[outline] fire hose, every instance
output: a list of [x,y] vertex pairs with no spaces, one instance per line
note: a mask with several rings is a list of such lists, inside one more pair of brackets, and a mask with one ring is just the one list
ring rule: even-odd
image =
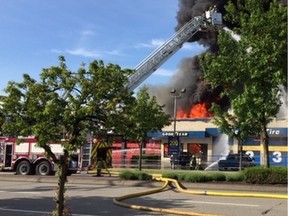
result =
[[267,198],[284,199],[288,199],[288,195],[281,194],[249,193],[245,192],[239,193],[241,192],[227,192],[205,191],[197,191],[189,190],[183,186],[180,182],[174,179],[158,177],[153,179],[164,182],[163,186],[159,188],[138,193],[129,194],[119,197],[113,199],[113,203],[120,206],[137,210],[157,212],[162,213],[178,215],[197,216],[219,216],[214,214],[204,214],[193,212],[188,212],[179,210],[158,208],[140,205],[135,205],[122,202],[121,201],[132,198],[148,195],[161,192],[165,190],[168,186],[173,188],[173,183],[179,191],[185,193],[196,195],[218,196],[241,197],[248,197]]

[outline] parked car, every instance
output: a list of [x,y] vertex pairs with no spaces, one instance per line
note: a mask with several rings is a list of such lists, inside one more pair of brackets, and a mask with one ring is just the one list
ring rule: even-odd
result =
[[178,164],[182,166],[186,166],[190,164],[191,157],[192,157],[191,153],[187,152],[181,152],[179,156],[176,156],[175,160],[175,164]]
[[[240,154],[229,154],[226,158],[218,161],[218,170],[222,171],[226,171],[231,170],[237,171],[239,170],[240,160]],[[249,156],[250,155],[243,154],[242,157],[242,168],[245,169],[245,168],[255,166],[254,159]]]

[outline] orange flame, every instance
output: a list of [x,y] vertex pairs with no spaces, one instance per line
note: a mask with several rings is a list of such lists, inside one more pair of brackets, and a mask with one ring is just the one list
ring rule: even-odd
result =
[[181,106],[177,111],[176,119],[177,118],[178,119],[182,119],[189,118],[187,112],[186,114],[182,108]]
[[177,111],[177,113],[176,118],[178,119],[195,118],[206,118],[214,116],[208,111],[207,104],[205,103],[199,103],[194,105],[193,105],[189,111],[187,112],[184,111],[183,108],[179,108]]

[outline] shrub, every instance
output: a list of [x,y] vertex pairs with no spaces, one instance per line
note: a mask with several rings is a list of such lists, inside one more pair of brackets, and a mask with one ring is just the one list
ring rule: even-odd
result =
[[132,171],[127,170],[120,172],[119,175],[120,178],[126,180],[150,180],[152,179],[152,175],[150,175],[144,172],[140,171]]
[[144,172],[136,172],[136,176],[138,177],[138,180],[151,180],[152,179],[152,175],[150,175]]
[[178,180],[178,174],[174,172],[165,172],[167,173],[163,173],[162,176],[162,177],[167,178],[175,179]]
[[227,173],[226,176],[226,181],[229,182],[240,182],[244,181],[244,173],[242,172],[238,172],[236,173]]
[[122,179],[127,180],[135,180],[137,179],[135,174],[136,173],[128,170],[124,170],[126,171],[122,171],[119,173],[119,177]]
[[261,167],[252,167],[244,170],[244,172],[245,182],[249,183],[258,184],[287,184],[287,167],[273,167],[269,168]]
[[272,172],[272,175],[270,177],[270,184],[287,184],[287,175],[288,171],[287,167],[274,167],[270,168]]
[[190,173],[189,173],[186,175],[184,180],[188,182],[195,182],[193,183],[200,182],[205,182],[212,181],[212,177],[206,174],[198,172],[192,172]]
[[[244,181],[248,183],[259,184],[287,184],[287,167],[278,167],[266,168],[257,166],[259,167],[253,167],[247,168],[240,172],[222,173],[224,172],[213,172],[215,173],[197,171],[187,172],[181,172],[175,171],[167,172],[163,172],[162,177],[167,178],[174,179],[182,181],[198,183],[199,182],[219,181],[236,182],[242,182]],[[141,171],[134,171],[126,170],[119,173],[120,178],[126,180],[151,180],[153,176]]]
[[214,173],[210,174],[210,179],[211,177],[212,181],[226,181],[226,177],[225,174],[216,172],[217,173]]
[[180,180],[185,180],[187,173],[181,172],[177,174],[177,180],[182,181]]

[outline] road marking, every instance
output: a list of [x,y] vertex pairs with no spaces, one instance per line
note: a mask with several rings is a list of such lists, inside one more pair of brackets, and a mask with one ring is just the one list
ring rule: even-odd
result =
[[239,206],[254,207],[259,207],[259,205],[243,204],[234,203],[218,202],[210,202],[198,201],[194,201],[186,200],[188,201],[183,201],[185,202],[194,203],[201,204],[205,204],[220,205],[224,205]]
[[18,192],[16,190],[16,192],[14,191],[10,192],[12,191],[0,191],[0,193],[5,193],[3,192],[8,193],[12,193],[25,194],[41,194],[41,192],[36,192],[26,191],[27,192],[24,191],[19,192],[21,191]]
[[0,212],[1,210],[4,211],[19,212],[27,213],[31,213],[44,214],[49,214],[49,212],[39,211],[33,211],[27,210],[15,209],[1,208],[0,206]]
[[[21,209],[17,209],[1,208],[0,206],[0,211],[8,211],[15,212],[30,213],[41,214],[41,215],[45,214],[46,215],[51,214],[51,212],[39,211],[25,210]],[[94,215],[80,214],[72,214],[75,216],[96,216],[98,215]]]
[[25,191],[27,192],[23,191],[21,192],[13,192],[11,193],[24,194],[40,194],[40,192],[33,192]]

